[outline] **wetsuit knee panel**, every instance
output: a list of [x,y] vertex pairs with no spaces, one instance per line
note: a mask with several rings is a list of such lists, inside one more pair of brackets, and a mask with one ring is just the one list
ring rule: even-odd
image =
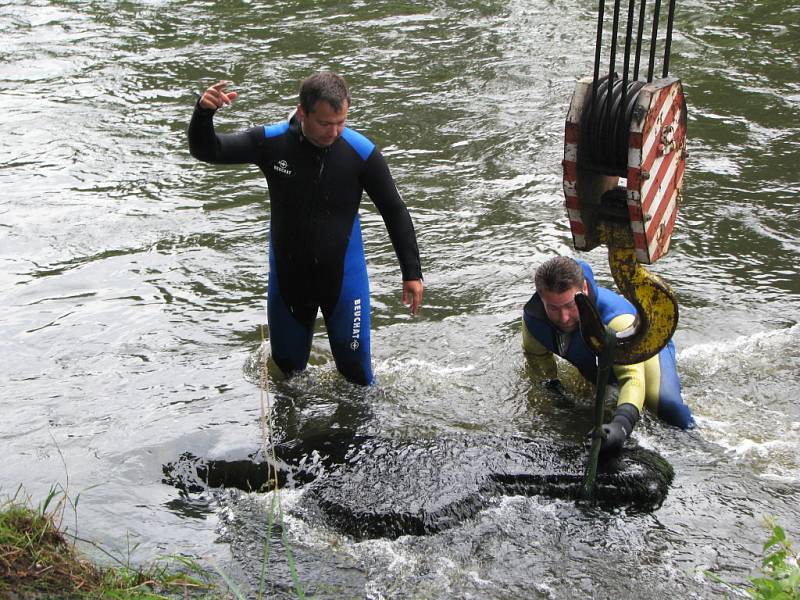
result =
[[692,428],[696,425],[690,409],[684,402],[682,397],[680,380],[677,371],[674,345],[671,340],[668,345],[658,354],[658,362],[660,373],[659,383],[658,406],[657,414],[659,418],[671,425],[685,429]]

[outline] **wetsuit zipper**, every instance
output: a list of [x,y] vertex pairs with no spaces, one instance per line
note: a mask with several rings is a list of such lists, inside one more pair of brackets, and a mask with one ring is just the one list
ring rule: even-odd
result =
[[315,272],[319,265],[317,242],[319,235],[317,218],[319,205],[322,200],[323,193],[322,186],[322,180],[325,167],[325,161],[330,148],[323,148],[314,156],[319,163],[319,166],[316,177],[311,209],[311,230],[313,238],[311,241],[311,246],[313,253],[313,267]]

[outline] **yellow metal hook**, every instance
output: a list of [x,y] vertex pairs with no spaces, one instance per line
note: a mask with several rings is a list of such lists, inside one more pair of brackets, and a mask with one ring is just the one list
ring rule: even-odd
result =
[[[631,236],[625,228],[605,223],[601,226],[601,237],[608,248],[609,265],[615,282],[622,295],[634,305],[637,313],[633,325],[617,333],[617,339],[612,362],[618,364],[632,364],[642,362],[655,355],[668,343],[675,331],[678,321],[678,303],[672,290],[660,277],[647,271],[639,264],[632,243],[625,240]],[[582,293],[575,297],[579,308],[581,333],[594,352],[599,355],[604,345],[605,325],[594,307]]]

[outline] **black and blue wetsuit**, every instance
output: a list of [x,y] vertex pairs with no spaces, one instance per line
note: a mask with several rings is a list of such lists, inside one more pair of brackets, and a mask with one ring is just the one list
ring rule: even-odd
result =
[[363,192],[367,193],[383,217],[400,264],[403,280],[422,279],[419,254],[414,228],[408,211],[397,190],[387,164],[376,146],[366,137],[348,128],[330,147],[318,148],[303,136],[296,118],[273,125],[251,128],[235,134],[216,134],[213,124],[213,110],[196,106],[189,127],[189,146],[193,157],[206,162],[228,164],[250,163],[259,166],[267,181],[271,207],[268,297],[267,308],[272,359],[286,375],[306,369],[318,308],[322,311],[337,369],[350,380],[363,385],[373,382],[370,355],[370,311],[369,288],[358,210]]

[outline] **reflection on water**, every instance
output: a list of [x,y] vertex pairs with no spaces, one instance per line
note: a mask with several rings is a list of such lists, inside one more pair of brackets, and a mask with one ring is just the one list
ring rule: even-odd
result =
[[[398,298],[398,267],[379,216],[367,200],[361,210],[373,295],[376,388],[358,391],[337,376],[322,328],[315,339],[309,373],[269,389],[276,434],[288,439],[338,429],[415,440],[455,432],[554,436],[572,442],[582,439],[592,420],[591,393],[567,376],[569,398],[553,399],[529,381],[520,352],[520,309],[532,290],[532,270],[545,256],[573,252],[561,192],[562,125],[575,80],[591,71],[595,6],[559,0],[520,2],[261,3],[119,2],[110,7],[88,1],[3,2],[0,12],[0,122],[6,143],[0,147],[0,261],[3,395],[0,437],[6,457],[0,493],[12,493],[21,482],[35,499],[59,481],[80,497],[79,532],[115,550],[125,531],[141,546],[135,560],[172,552],[189,553],[240,571],[255,570],[257,516],[271,498],[226,493],[179,504],[174,489],[161,483],[161,467],[185,452],[209,458],[246,457],[261,444],[258,375],[266,284],[269,207],[261,175],[248,167],[207,167],[189,157],[184,134],[197,91],[218,78],[232,79],[241,97],[216,120],[226,131],[278,120],[294,105],[297,82],[312,69],[331,68],[346,74],[353,91],[351,124],[382,146],[418,229],[427,288],[426,307],[417,318],[408,317]],[[670,461],[677,475],[663,507],[649,516],[617,511],[580,512],[572,503],[543,498],[505,497],[463,525],[432,536],[355,543],[311,521],[287,515],[284,530],[299,555],[299,569],[361,597],[570,597],[578,594],[706,596],[721,592],[697,573],[704,568],[743,581],[753,569],[765,535],[760,516],[773,513],[797,540],[800,430],[795,388],[798,382],[798,196],[800,7],[778,0],[757,4],[717,0],[679,2],[671,66],[687,90],[689,155],[685,196],[670,253],[652,268],[675,287],[682,309],[676,341],[685,394],[701,426],[686,434],[645,417],[634,436]],[[587,253],[602,285],[612,284],[604,252]],[[279,589],[290,590],[290,575],[275,563]]]

